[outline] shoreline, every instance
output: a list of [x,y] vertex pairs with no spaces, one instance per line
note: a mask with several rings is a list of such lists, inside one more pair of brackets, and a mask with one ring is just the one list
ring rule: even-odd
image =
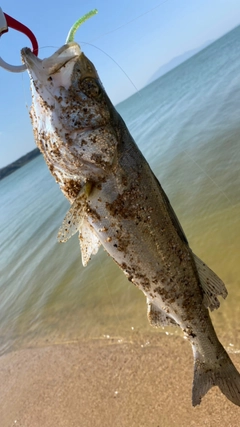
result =
[[[193,366],[192,351],[188,342],[180,337],[161,334],[155,337],[151,336],[151,345],[135,342],[127,342],[119,343],[115,340],[94,340],[87,342],[26,349],[9,353],[0,357],[0,377],[1,427],[67,427],[71,426],[98,427],[158,427],[219,426],[234,427],[238,425],[240,412],[240,408],[234,405],[225,398],[217,387],[212,388],[203,399],[201,405],[195,408],[191,407],[191,393]],[[238,369],[240,368],[240,354],[231,354],[232,359]]]
[[33,150],[22,156],[15,161],[1,168],[0,169],[0,180],[1,180],[13,173],[20,168],[34,159],[40,155],[42,154],[38,148],[33,149]]

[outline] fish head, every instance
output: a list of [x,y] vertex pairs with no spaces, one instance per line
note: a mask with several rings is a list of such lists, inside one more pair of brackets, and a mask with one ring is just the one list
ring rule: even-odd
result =
[[31,86],[33,97],[33,109],[40,102],[44,105],[48,114],[54,109],[56,113],[61,114],[60,121],[69,130],[83,129],[89,126],[95,126],[104,124],[109,116],[106,109],[102,109],[100,100],[103,88],[96,70],[94,66],[81,50],[80,46],[74,41],[63,46],[59,49],[50,57],[42,60],[35,56],[28,47],[21,50],[22,60],[26,65],[31,81]]
[[72,42],[63,46],[48,58],[41,60],[34,55],[29,48],[24,48],[21,52],[23,61],[26,65],[30,76],[32,96],[31,118],[36,142],[44,156],[51,172],[63,188],[66,181],[73,179],[77,181],[95,180],[99,179],[101,174],[105,173],[108,165],[112,163],[117,143],[116,133],[114,123],[114,114],[117,114],[103,87],[96,70],[91,61],[86,57],[77,43]]

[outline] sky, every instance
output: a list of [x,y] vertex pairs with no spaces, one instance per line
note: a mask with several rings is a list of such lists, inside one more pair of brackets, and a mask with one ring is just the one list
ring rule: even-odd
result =
[[[175,57],[200,46],[209,40],[215,40],[240,24],[240,0],[234,0],[113,0],[72,0],[64,3],[57,0],[34,2],[30,0],[19,1],[13,0],[1,0],[1,7],[3,11],[29,27],[38,39],[40,58],[48,57],[57,49],[64,44],[69,30],[77,19],[94,8],[98,9],[98,14],[83,24],[76,33],[75,40],[96,67],[106,90],[113,103],[116,104],[142,88],[157,69]],[[35,148],[29,113],[31,101],[28,72],[14,74],[0,68],[0,169]],[[20,49],[31,45],[27,37],[11,29],[0,38],[0,56],[6,61],[14,65],[20,65]]]

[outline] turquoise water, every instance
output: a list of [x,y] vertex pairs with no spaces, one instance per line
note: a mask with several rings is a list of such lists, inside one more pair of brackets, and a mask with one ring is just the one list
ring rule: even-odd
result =
[[[233,351],[239,351],[240,285],[239,241],[240,233],[240,176],[239,171],[240,149],[240,60],[239,56],[240,40],[240,26],[198,54],[117,106],[135,139],[167,193],[186,233],[193,250],[220,275],[227,285],[229,292],[227,299],[213,316],[214,324],[223,343]],[[69,205],[48,171],[43,159],[39,157],[0,182],[0,349],[1,353],[18,348],[98,338],[117,337],[120,341],[157,333],[147,324],[145,298],[125,277],[103,250],[93,258],[86,268],[82,267],[77,236],[64,244],[57,243],[57,233]]]

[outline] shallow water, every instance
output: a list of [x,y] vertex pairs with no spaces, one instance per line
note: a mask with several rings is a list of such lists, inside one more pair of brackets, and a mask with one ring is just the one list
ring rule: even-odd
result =
[[[240,31],[238,27],[203,51],[119,105],[118,109],[169,197],[186,233],[192,248],[227,284],[229,295],[219,310],[212,315],[216,329],[225,346],[232,351],[240,351],[240,344],[236,339],[239,333],[240,303],[240,266],[239,262],[240,242],[240,191],[239,159],[240,155],[240,102],[239,57]],[[78,240],[76,236],[64,244],[57,244],[57,231],[69,206],[48,171],[43,159],[39,157],[0,182],[0,242],[0,347],[1,353],[17,348],[98,338],[115,337],[120,340],[129,340],[142,334],[155,334],[159,332],[149,326],[146,317],[145,297],[126,278],[106,253],[102,250],[94,257],[86,268],[82,267]],[[173,329],[171,333],[179,333]]]

